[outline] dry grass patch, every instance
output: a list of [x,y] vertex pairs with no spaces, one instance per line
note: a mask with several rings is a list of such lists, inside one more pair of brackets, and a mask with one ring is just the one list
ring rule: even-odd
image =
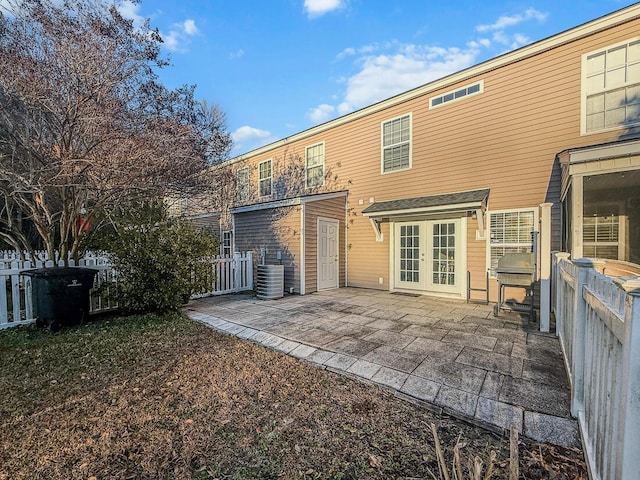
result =
[[[157,478],[234,479],[295,479],[438,478],[438,464],[430,424],[436,424],[446,463],[453,464],[453,448],[460,440],[466,445],[456,454],[465,459],[489,459],[492,451],[496,452],[493,478],[509,478],[509,440],[443,415],[439,416],[397,398],[380,388],[346,378],[252,343],[216,333],[202,325],[179,316],[146,316],[106,319],[56,334],[29,327],[0,332],[0,479],[153,479]],[[520,478],[587,478],[580,451],[520,441]]]

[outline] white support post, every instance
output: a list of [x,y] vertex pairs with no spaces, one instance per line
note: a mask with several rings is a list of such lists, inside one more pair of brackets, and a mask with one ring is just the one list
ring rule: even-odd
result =
[[551,284],[550,280],[551,266],[551,208],[554,203],[544,203],[540,205],[541,211],[540,246],[540,332],[549,332],[550,328],[550,311],[551,305],[550,301],[551,293]]
[[570,254],[564,252],[560,252],[555,255],[556,266],[555,271],[554,285],[555,293],[555,303],[554,308],[556,323],[556,335],[560,335],[563,325],[566,320],[564,317],[565,311],[564,303],[566,302],[566,290],[564,281],[562,278],[563,261],[568,261],[570,257]]
[[254,281],[253,270],[253,257],[252,252],[248,251],[246,254],[246,264],[247,286],[247,290],[253,290],[254,286],[253,281]]
[[622,364],[620,408],[618,443],[618,460],[621,464],[619,479],[636,478],[640,469],[640,421],[640,279],[633,279],[620,285],[627,293],[625,300],[625,327],[624,350]]
[[578,268],[576,278],[576,285],[574,298],[573,313],[573,326],[572,339],[568,340],[572,343],[572,357],[570,360],[572,380],[571,407],[571,415],[577,418],[579,413],[584,411],[584,373],[585,351],[585,331],[586,303],[583,297],[583,288],[586,282],[589,268],[592,268],[592,262],[587,259],[578,259],[572,261]]
[[234,283],[232,287],[233,291],[238,292],[242,284],[242,271],[241,254],[238,252],[234,252],[233,255],[233,281]]

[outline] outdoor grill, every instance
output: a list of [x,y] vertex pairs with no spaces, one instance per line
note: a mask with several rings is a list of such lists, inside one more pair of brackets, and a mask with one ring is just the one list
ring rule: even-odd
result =
[[[498,302],[494,309],[494,315],[498,315],[503,310],[524,312],[529,314],[531,320],[535,320],[534,299],[534,283],[536,279],[536,265],[534,253],[510,253],[499,258],[496,270],[496,276],[498,280]],[[525,304],[512,301],[507,304],[505,297],[505,287],[513,287],[525,289],[525,300],[528,293],[531,302]]]

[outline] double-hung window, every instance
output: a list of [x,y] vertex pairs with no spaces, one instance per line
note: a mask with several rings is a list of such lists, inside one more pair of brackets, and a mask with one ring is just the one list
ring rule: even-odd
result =
[[535,229],[537,212],[533,209],[524,209],[520,210],[513,210],[489,212],[489,234],[490,241],[488,247],[488,262],[490,266],[491,275],[495,277],[495,271],[499,258],[509,253],[524,253],[531,252],[532,248],[532,233]]
[[412,121],[411,114],[408,114],[382,123],[382,173],[386,173],[401,170],[409,169],[411,166],[411,127]]
[[250,195],[249,178],[249,167],[243,167],[245,168],[238,169],[236,173],[236,193],[238,201],[243,202],[248,200]]
[[582,67],[583,82],[582,133],[588,133],[640,124],[640,37],[636,39],[601,50],[584,55]]
[[261,197],[270,196],[272,192],[272,164],[271,159],[264,161],[259,163],[258,169],[259,171],[259,196]]
[[625,259],[624,238],[624,216],[622,223],[620,212],[621,209],[619,204],[594,204],[585,206],[583,220],[583,257],[592,258]]
[[232,252],[232,231],[227,230],[222,232],[222,238],[221,251],[222,255],[226,256],[230,256]]
[[324,142],[323,142],[307,147],[306,148],[306,187],[309,188],[320,187],[324,185],[325,167]]

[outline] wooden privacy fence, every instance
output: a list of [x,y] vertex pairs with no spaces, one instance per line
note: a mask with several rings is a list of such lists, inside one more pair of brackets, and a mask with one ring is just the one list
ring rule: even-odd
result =
[[[26,324],[34,322],[31,277],[21,274],[26,270],[45,267],[54,267],[54,261],[21,261],[10,258],[20,258],[17,254],[13,257],[2,251],[0,261],[0,329]],[[232,256],[212,258],[209,264],[205,268],[193,273],[193,282],[203,286],[199,291],[193,294],[191,298],[196,298],[253,290],[253,255],[249,252],[245,254],[236,253]],[[116,290],[118,275],[109,262],[108,258],[95,255],[89,255],[79,261],[77,266],[84,266],[98,270],[90,296],[90,314],[118,309]],[[76,266],[74,260],[69,260],[69,266]],[[60,260],[57,265],[64,266],[64,262]]]
[[606,262],[588,259],[570,261],[567,254],[556,254],[553,263],[553,273],[555,296],[556,331],[560,339],[571,384],[571,413],[578,418],[586,458],[592,479],[615,480],[636,479],[640,468],[640,278],[635,276],[611,278],[601,273],[606,270]]

